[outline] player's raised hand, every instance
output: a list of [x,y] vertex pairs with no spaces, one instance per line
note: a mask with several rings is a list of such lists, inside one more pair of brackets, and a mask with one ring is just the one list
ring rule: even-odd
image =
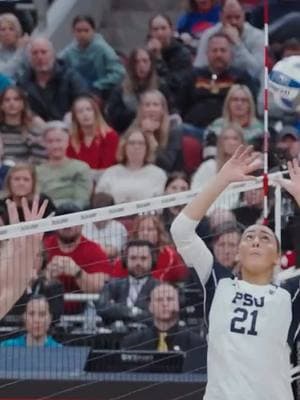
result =
[[290,177],[290,179],[288,179],[280,178],[276,180],[283,188],[293,196],[299,207],[300,207],[300,164],[298,160],[294,159],[293,161],[289,161],[288,164],[288,169]]
[[247,180],[256,179],[256,177],[251,174],[258,169],[262,167],[262,163],[260,154],[253,151],[253,146],[248,146],[240,145],[237,149],[233,155],[224,165],[221,169],[219,173],[222,177],[226,183],[238,182]]

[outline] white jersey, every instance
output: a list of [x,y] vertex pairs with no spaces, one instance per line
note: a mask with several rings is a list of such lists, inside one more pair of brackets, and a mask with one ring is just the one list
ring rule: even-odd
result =
[[208,360],[207,365],[208,381],[204,400],[293,400],[290,370],[290,347],[297,333],[300,317],[300,295],[299,280],[292,282],[288,287],[284,288],[273,285],[254,285],[233,277],[228,270],[215,264],[212,255],[203,242],[195,233],[197,222],[189,219],[182,213],[174,222],[171,229],[174,240],[179,251],[188,266],[194,267],[205,289],[206,298],[205,305],[209,324],[208,343]]

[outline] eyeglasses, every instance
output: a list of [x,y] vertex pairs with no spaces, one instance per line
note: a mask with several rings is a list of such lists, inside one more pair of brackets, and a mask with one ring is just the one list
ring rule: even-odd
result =
[[235,102],[240,102],[244,103],[249,102],[248,98],[236,97],[232,97],[230,100],[230,101]]
[[135,145],[144,146],[146,145],[145,141],[139,140],[128,140],[127,143],[127,145]]

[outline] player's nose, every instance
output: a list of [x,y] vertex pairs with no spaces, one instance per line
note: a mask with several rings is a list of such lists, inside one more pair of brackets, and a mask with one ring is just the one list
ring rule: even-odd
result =
[[260,244],[259,237],[256,235],[253,239],[252,244],[253,246],[258,247]]

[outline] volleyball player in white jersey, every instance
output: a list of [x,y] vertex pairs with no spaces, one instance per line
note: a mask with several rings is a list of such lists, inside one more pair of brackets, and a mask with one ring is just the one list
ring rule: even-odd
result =
[[[273,270],[278,261],[279,253],[279,244],[272,230],[262,225],[253,225],[246,229],[241,238],[238,254],[241,269],[242,279],[235,278],[226,269],[219,266],[214,262],[213,256],[202,240],[195,234],[195,229],[215,200],[230,183],[251,179],[250,174],[259,166],[251,148],[241,146],[200,194],[199,194],[185,207],[172,224],[171,232],[177,248],[188,266],[194,267],[205,289],[206,295],[205,310],[208,317],[208,380],[204,400],[292,400],[293,396],[291,387],[290,364],[290,347],[296,335],[300,316],[300,296],[299,279],[289,283],[289,287],[278,287],[272,284]],[[288,190],[300,207],[300,169],[298,162],[289,163],[290,181],[280,180],[281,185]]]

